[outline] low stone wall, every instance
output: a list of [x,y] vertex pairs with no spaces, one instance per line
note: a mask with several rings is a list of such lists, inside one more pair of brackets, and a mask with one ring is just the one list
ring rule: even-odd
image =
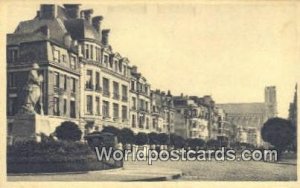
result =
[[103,170],[119,168],[123,167],[123,161],[98,161],[95,159],[91,159],[87,160],[76,161],[64,162],[8,162],[7,165],[7,173],[45,173],[66,172],[73,172],[92,171]]

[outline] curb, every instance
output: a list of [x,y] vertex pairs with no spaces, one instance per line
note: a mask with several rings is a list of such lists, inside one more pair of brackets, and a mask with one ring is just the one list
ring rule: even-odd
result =
[[41,173],[7,173],[7,176],[31,176],[38,175],[36,176],[41,175],[60,175],[77,174],[85,174],[95,172],[111,172],[118,171],[123,169],[123,167],[119,168],[103,170],[85,171],[68,172],[57,172]]
[[161,176],[161,177],[148,178],[133,180],[127,180],[123,182],[126,182],[142,181],[148,182],[151,181],[169,181],[173,180],[178,179],[183,175],[181,171],[180,173],[179,173],[172,175]]

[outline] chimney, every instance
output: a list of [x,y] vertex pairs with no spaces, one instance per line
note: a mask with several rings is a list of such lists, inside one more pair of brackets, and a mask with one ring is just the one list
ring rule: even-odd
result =
[[65,11],[69,17],[75,19],[79,18],[79,6],[82,4],[63,4],[63,5],[65,9]]
[[109,44],[109,34],[110,30],[108,29],[103,29],[102,32],[102,42],[104,46],[105,44],[105,46]]
[[92,20],[92,24],[95,29],[101,34],[101,22],[103,19],[103,17],[101,16],[95,16],[97,17],[93,17]]
[[91,22],[91,16],[93,13],[93,9],[90,9],[86,10],[82,10],[80,14],[81,14],[81,18],[82,18],[89,22],[90,24]]
[[136,67],[135,65],[131,67],[131,69],[133,73],[137,73],[137,65]]
[[39,12],[40,19],[53,19],[57,17],[57,9],[56,5],[52,4],[44,4],[40,5],[40,14]]

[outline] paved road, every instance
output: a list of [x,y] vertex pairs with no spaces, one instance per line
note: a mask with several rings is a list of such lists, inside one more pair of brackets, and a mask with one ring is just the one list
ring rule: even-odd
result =
[[[247,161],[228,161],[224,162],[208,161],[202,162],[204,161],[169,161],[165,162],[157,161],[152,163],[154,166],[174,168],[175,169],[179,169],[183,172],[183,176],[178,180],[193,180],[200,181],[204,180],[219,181],[293,181],[297,180],[297,167],[295,164],[291,163],[280,164],[263,162]],[[127,165],[137,165],[142,166],[141,163],[143,162],[127,162]]]
[[[215,181],[295,181],[297,178],[297,168],[295,164],[291,163],[280,164],[263,162],[245,161],[228,161],[224,162],[208,161],[203,162],[197,161],[169,161],[165,162],[159,161],[154,161],[150,167],[146,162],[142,162],[126,161],[125,164],[124,169],[116,170],[91,172],[82,174],[47,175],[15,176],[8,176],[8,181],[122,181],[153,180],[171,180],[171,177],[182,172],[183,176],[179,180],[188,181],[186,180],[195,181],[208,181],[206,180]],[[160,178],[165,177],[165,179]]]

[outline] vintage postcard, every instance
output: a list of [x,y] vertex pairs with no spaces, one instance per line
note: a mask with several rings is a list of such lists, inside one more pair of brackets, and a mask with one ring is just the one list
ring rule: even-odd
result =
[[297,131],[298,85],[300,70],[300,3],[295,1],[143,1],[0,1],[2,62],[0,66],[1,74],[1,119],[3,123],[1,153],[3,158],[2,165],[1,187],[40,187],[45,186],[74,187],[139,186],[238,187],[268,186],[281,187],[299,187],[297,168]]

